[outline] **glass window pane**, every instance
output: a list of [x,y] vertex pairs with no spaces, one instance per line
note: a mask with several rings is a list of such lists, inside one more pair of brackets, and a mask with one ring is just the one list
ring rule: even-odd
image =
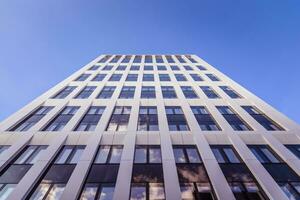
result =
[[251,193],[255,193],[259,192],[259,190],[257,186],[254,182],[247,182],[249,183],[244,183],[244,184],[246,188],[247,192]]
[[63,184],[54,184],[49,193],[47,196],[46,200],[59,200],[65,188],[65,185]]
[[240,163],[239,159],[237,157],[234,152],[231,148],[224,148],[224,151],[230,163]]
[[220,151],[218,151],[220,150],[216,148],[212,148],[213,153],[216,158],[216,159],[218,162],[219,163],[225,163],[225,160],[222,155]]
[[133,186],[132,188],[131,186],[131,191],[130,200],[146,200],[146,188],[143,186]]
[[71,160],[70,161],[71,164],[75,164],[78,163],[79,160],[84,150],[84,148],[76,148],[76,149],[73,155],[72,156]]
[[37,161],[42,153],[46,150],[47,146],[40,146],[34,153],[26,162],[26,163],[33,164]]
[[174,149],[173,150],[176,164],[177,163],[186,163],[186,160],[183,149],[176,148]]
[[118,147],[113,147],[112,149],[109,163],[120,163],[122,152],[122,148]]
[[250,148],[251,151],[254,155],[261,163],[265,163],[266,161],[266,160],[262,158],[260,154],[259,154],[255,148]]
[[37,188],[33,194],[30,198],[30,200],[42,200],[49,189],[50,188],[50,184],[40,184]]
[[101,146],[99,149],[98,154],[95,160],[95,163],[106,163],[110,148],[110,146]]
[[112,187],[104,186],[106,187],[102,187],[101,194],[100,192],[99,200],[112,200],[113,198],[114,191],[115,187],[110,186]]
[[10,195],[16,186],[16,184],[8,184],[4,186],[0,192],[0,199],[3,200],[7,199],[9,195]]
[[273,154],[268,148],[261,148],[261,150],[264,154],[270,161],[270,162],[275,163],[279,163],[280,162]]
[[146,163],[147,161],[147,152],[146,148],[136,148],[135,152],[135,156],[134,161],[136,163]]
[[94,200],[96,195],[97,189],[98,189],[97,186],[93,185],[95,186],[91,185],[89,185],[85,186],[85,187],[80,198],[80,200]]
[[149,151],[149,162],[152,163],[161,163],[162,159],[161,158],[161,152],[160,148],[150,148]]
[[300,195],[295,192],[291,186],[292,185],[290,185],[287,183],[283,183],[279,185],[281,186],[280,187],[290,200],[298,200],[296,199],[300,198]]
[[211,187],[209,183],[197,183],[197,189],[199,193],[210,193],[211,191]]
[[190,163],[200,163],[201,161],[200,157],[198,153],[197,149],[193,148],[187,148],[186,150],[188,158]]
[[161,200],[165,199],[164,187],[163,184],[155,183],[149,183],[149,200]]
[[35,146],[29,146],[20,156],[15,162],[15,164],[21,164],[25,163],[26,160],[30,157],[37,147]]
[[60,156],[56,159],[55,163],[58,164],[62,164],[66,162],[69,156],[72,151],[73,147],[64,147],[63,151],[58,155]]
[[180,186],[181,194],[181,198],[184,200],[193,200],[194,198],[193,194],[194,190],[194,188],[192,184],[185,184]]

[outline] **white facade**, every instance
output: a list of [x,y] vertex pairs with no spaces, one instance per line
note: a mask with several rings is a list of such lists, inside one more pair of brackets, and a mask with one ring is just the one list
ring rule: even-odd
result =
[[[28,198],[28,194],[33,191],[48,167],[53,161],[63,145],[85,145],[84,151],[65,187],[61,199],[70,200],[79,198],[87,176],[96,154],[99,145],[123,145],[123,150],[114,192],[113,199],[129,199],[130,194],[132,170],[135,150],[135,145],[160,145],[162,158],[165,198],[171,200],[181,199],[180,187],[172,145],[196,145],[209,178],[216,199],[231,200],[235,198],[209,145],[232,145],[244,163],[251,172],[265,194],[267,198],[275,200],[289,200],[287,196],[264,167],[251,152],[247,145],[268,145],[299,177],[300,173],[300,161],[285,145],[300,145],[300,126],[248,91],[195,55],[190,56],[198,62],[193,64],[186,56],[182,55],[182,59],[187,63],[182,63],[173,55],[171,56],[176,63],[169,63],[164,55],[162,56],[164,63],[156,63],[155,55],[151,55],[154,62],[144,63],[145,55],[142,55],[142,63],[133,63],[134,55],[130,59],[129,63],[121,63],[125,54],[115,63],[109,63],[117,55],[113,55],[105,62],[101,63],[97,62],[106,56],[102,55],[91,62],[17,112],[0,123],[0,145],[6,145],[10,147],[0,154],[0,168],[3,172],[26,145],[47,145],[47,148],[30,169],[18,183],[7,199],[14,200]],[[138,116],[140,106],[156,106],[158,111],[159,131],[137,131]],[[115,106],[131,106],[130,118],[126,131],[105,131]],[[73,131],[78,124],[91,105],[106,107],[94,131]],[[189,131],[169,131],[168,122],[166,117],[165,106],[180,106],[183,112],[189,127]],[[80,107],[73,117],[61,131],[41,131],[66,105]],[[190,107],[191,106],[205,106],[221,129],[220,131],[202,131]],[[11,131],[9,130],[40,106],[54,106],[46,115],[27,131]],[[244,131],[234,131],[215,106],[229,106],[254,130]],[[254,106],[283,128],[283,131],[268,131],[240,106]],[[156,99],[141,99],[141,86],[155,86]],[[123,85],[136,87],[133,99],[118,99]],[[112,97],[107,99],[96,99],[103,86],[117,86]],[[161,86],[173,86],[177,94],[177,99],[165,99],[162,95]],[[86,99],[73,99],[85,86],[97,86],[92,94]],[[78,86],[65,99],[53,99],[52,97],[67,86]],[[198,86],[211,86],[220,98],[210,100]],[[191,86],[199,98],[193,99],[185,98],[180,86]],[[242,98],[232,99],[218,86],[228,86],[238,93]],[[146,82],[142,81],[143,73],[154,74],[155,81]],[[126,78],[129,73],[138,74],[138,81],[129,83]],[[114,73],[122,74],[121,80],[116,82],[109,81],[110,76]],[[92,74],[84,81],[73,81],[83,73]],[[99,73],[107,74],[102,81],[90,81]],[[171,81],[159,81],[159,74],[169,74]],[[177,81],[174,74],[184,74],[188,81]],[[204,81],[194,81],[189,74],[199,74]],[[206,74],[215,74],[221,81],[211,81]],[[147,71],[143,70],[145,65],[154,65],[154,70]],[[141,70],[135,71],[129,70],[132,65],[139,65]],[[158,65],[165,65],[168,70],[162,71],[156,70]],[[113,65],[112,69],[108,71],[101,71],[105,65]],[[120,65],[128,66],[123,72],[115,69]],[[179,65],[180,71],[174,71],[169,67],[173,65]],[[94,65],[101,66],[95,70],[88,70]],[[199,70],[196,66],[202,65],[207,70]],[[191,66],[193,71],[186,70],[183,66]]]

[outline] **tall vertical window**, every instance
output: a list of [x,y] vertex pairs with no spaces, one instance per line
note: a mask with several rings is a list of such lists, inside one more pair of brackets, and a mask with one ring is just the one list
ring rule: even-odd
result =
[[100,66],[96,65],[93,65],[93,66],[88,69],[88,70],[93,71],[97,71],[95,70],[99,69]]
[[237,114],[228,106],[218,106],[216,107],[225,119],[235,131],[243,131],[252,130],[250,126],[243,121],[241,117]]
[[143,56],[138,55],[136,56],[135,57],[133,63],[141,63],[142,57]]
[[49,111],[53,109],[53,107],[51,106],[42,106],[40,107],[32,113],[30,114],[26,117],[20,122],[15,125],[8,130],[10,131],[25,131],[29,130],[29,129],[40,121]]
[[130,55],[126,55],[122,61],[120,62],[125,63],[129,63],[131,59],[131,56]]
[[170,78],[168,74],[159,74],[159,80],[162,81],[170,81]]
[[176,59],[181,63],[186,63],[186,62],[182,57],[181,55],[175,55]]
[[191,86],[181,86],[181,89],[185,97],[185,98],[194,99],[194,98],[198,98],[197,94],[195,93]]
[[211,99],[219,98],[218,94],[209,86],[200,86],[200,87],[207,97]]
[[299,160],[300,158],[300,145],[285,145],[294,155],[298,157]]
[[184,56],[188,59],[190,60],[188,61],[191,61],[193,63],[197,63],[197,61],[193,58],[191,57],[193,56],[188,55]]
[[147,81],[148,83],[148,81],[153,82],[154,80],[154,74],[143,74],[143,81]]
[[130,99],[134,98],[135,90],[135,86],[123,86],[123,87],[119,96],[120,99]]
[[219,86],[220,88],[221,89],[231,98],[233,99],[240,98],[242,97],[235,91],[231,88],[227,86]]
[[272,131],[283,131],[284,129],[271,119],[255,107],[251,106],[242,106],[243,109],[247,112],[260,124],[267,130]]
[[184,76],[186,75],[180,74],[175,74],[175,77],[177,81],[187,81],[186,77]]
[[80,75],[77,79],[74,80],[77,81],[84,81],[92,74],[84,74]]
[[131,71],[139,71],[140,70],[140,66],[136,65],[132,65],[130,68]]
[[138,74],[128,74],[126,78],[126,81],[131,81],[136,82],[138,78]]
[[189,127],[187,123],[186,119],[182,110],[181,107],[177,106],[166,106],[165,109],[167,115],[167,119],[168,123],[169,131],[188,131],[189,129]]
[[80,158],[82,153],[84,150],[85,146],[64,146],[56,158],[54,162],[46,172],[43,176],[42,180],[38,184],[33,192],[29,195],[28,199],[31,200],[49,199],[53,200],[60,199],[62,194],[69,179]]
[[178,98],[177,97],[177,95],[173,86],[161,86],[161,87],[163,98],[168,99]]
[[174,63],[175,62],[171,55],[167,55],[165,56],[169,64],[170,63]]
[[203,80],[200,75],[196,74],[190,74],[190,75],[194,81],[203,81]]
[[122,56],[121,55],[117,55],[109,62],[112,63],[116,63],[120,60]]
[[153,86],[142,86],[141,97],[142,98],[150,99],[152,98],[156,98],[155,87]]
[[120,81],[120,80],[122,76],[122,74],[112,74],[109,80],[110,81]]
[[261,162],[264,167],[281,188],[285,194],[286,194],[289,199],[300,199],[300,193],[299,189],[300,185],[300,177],[281,159],[269,146],[265,145],[251,145],[247,146],[249,147],[251,151],[257,159]]
[[62,90],[52,97],[52,98],[57,99],[62,99],[66,97],[73,91],[76,89],[76,86],[68,86],[66,87]]
[[111,55],[107,55],[105,56],[98,61],[98,63],[104,63],[108,61],[112,56]]
[[145,58],[145,63],[152,63],[153,62],[152,57],[151,55],[146,55]]
[[268,199],[261,188],[259,186],[257,182],[252,174],[248,168],[242,161],[232,146],[228,145],[212,145],[211,148],[215,157],[216,158],[225,177],[234,195],[237,200],[264,200]]
[[96,86],[86,86],[75,98],[78,99],[85,99],[89,97],[93,92],[96,88]]
[[155,58],[156,59],[156,63],[163,63],[164,62],[162,56],[160,55],[156,55]]
[[114,109],[113,113],[107,126],[106,130],[109,131],[126,131],[127,129],[128,124],[131,110],[131,107],[129,106],[116,106]]
[[139,110],[138,125],[137,130],[140,131],[157,131],[159,130],[158,121],[157,108],[154,106],[141,106]]
[[106,76],[106,74],[98,74],[91,80],[94,81],[103,81],[103,80]]
[[212,81],[220,81],[220,80],[216,75],[212,74],[206,74],[208,78]]
[[125,71],[127,66],[125,65],[119,65],[116,69],[116,70],[121,71]]
[[103,88],[97,97],[99,99],[106,99],[111,98],[116,88],[116,86],[104,86]]
[[80,122],[75,129],[75,131],[94,131],[105,109],[105,107],[101,106],[91,106],[87,112],[81,120]]
[[219,126],[214,119],[207,109],[203,106],[191,106],[192,111],[201,129],[201,130],[206,131],[216,131],[221,130]]
[[79,108],[80,107],[74,106],[66,106],[55,118],[42,129],[42,131],[58,131],[62,130],[65,126],[71,119],[75,114]]

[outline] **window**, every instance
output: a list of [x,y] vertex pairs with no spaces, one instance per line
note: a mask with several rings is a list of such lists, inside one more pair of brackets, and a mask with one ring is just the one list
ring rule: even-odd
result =
[[136,82],[138,78],[138,74],[128,74],[126,78],[126,81],[132,81]]
[[54,96],[51,98],[58,99],[63,99],[69,95],[74,89],[75,91],[76,86],[68,86],[66,87]]
[[213,153],[215,157],[219,164],[220,163],[241,163],[241,161],[237,154],[236,153],[231,146],[227,145],[212,145],[211,148]]
[[75,98],[78,99],[87,99],[93,92],[96,88],[96,86],[86,86]]
[[197,61],[196,60],[191,57],[193,56],[188,55],[184,56],[188,59],[190,60],[188,61],[191,61],[193,63],[197,63]]
[[41,106],[31,114],[30,114],[26,117],[20,122],[15,125],[11,128],[10,127],[9,131],[25,131],[29,130],[29,129],[40,121],[47,113],[53,109],[53,107],[51,106]]
[[242,106],[243,109],[247,112],[260,124],[267,130],[270,131],[283,131],[284,129],[271,119],[259,110],[256,108],[252,106]]
[[154,106],[141,106],[139,110],[138,125],[137,130],[140,131],[157,131],[159,130],[158,121],[157,108]]
[[292,153],[300,159],[300,145],[285,145]]
[[10,146],[8,145],[0,145],[0,155],[7,150]]
[[112,74],[109,80],[110,81],[120,81],[120,80],[122,76],[122,74]]
[[208,78],[212,81],[220,81],[220,79],[216,76],[213,74],[206,74]]
[[176,65],[172,65],[170,66],[172,71],[179,71],[181,69]]
[[156,63],[163,63],[164,62],[162,56],[160,55],[156,55],[155,58],[156,59]]
[[162,71],[163,71],[167,70],[166,66],[162,65],[158,65],[157,68],[157,70]]
[[140,70],[140,66],[134,65],[132,65],[130,69],[132,71],[136,71]]
[[152,81],[150,82],[154,81],[154,74],[143,74],[143,81]]
[[186,120],[182,110],[180,107],[176,106],[166,106],[165,108],[167,116],[168,123],[169,129],[169,131],[188,131],[189,129],[189,127]]
[[116,88],[116,86],[104,86],[102,90],[97,97],[99,99],[106,99],[111,98]]
[[108,61],[112,56],[110,55],[106,55],[106,56],[99,60],[98,63],[104,63]]
[[105,109],[105,107],[97,106],[91,106],[87,112],[81,120],[80,122],[75,129],[75,131],[94,131]]
[[143,56],[138,56],[140,55],[136,56],[135,57],[133,63],[141,63],[142,57]]
[[83,74],[79,76],[75,81],[84,81],[92,74]]
[[122,56],[121,55],[117,55],[109,62],[112,63],[117,63],[120,59]]
[[136,164],[147,164],[160,163],[162,162],[160,146],[150,145],[138,145],[135,147],[134,162]]
[[177,81],[187,81],[186,77],[182,74],[175,74],[175,77]]
[[219,98],[218,94],[209,86],[200,86],[200,87],[207,97],[211,99]]
[[177,97],[177,96],[173,86],[161,86],[161,87],[163,98],[168,99],[178,98]]
[[75,146],[67,145],[63,147],[63,148],[56,159],[55,159],[54,163],[57,164],[76,164],[78,163],[81,156],[85,148],[85,146]]
[[134,98],[135,90],[135,86],[123,86],[123,87],[119,96],[120,99],[132,99]]
[[112,200],[113,198],[114,191],[115,187],[115,184],[103,183],[99,184],[93,183],[88,183],[90,184],[86,184],[80,198],[80,200],[92,200],[96,199],[103,200]]
[[125,71],[127,66],[125,65],[119,65],[116,70],[123,71]]
[[251,146],[251,144],[249,147],[251,151],[255,156],[261,163],[280,163],[281,161],[273,152],[268,146],[264,145],[255,145]]
[[153,70],[153,66],[151,65],[145,65],[144,68],[145,71],[149,71]]
[[175,56],[180,63],[186,63],[186,61],[181,57],[183,56],[177,55]]
[[248,131],[252,130],[251,127],[242,120],[239,115],[234,112],[230,107],[226,106],[218,106],[216,107],[225,119],[235,131]]
[[103,164],[107,163],[114,164],[118,164],[120,163],[123,149],[123,147],[119,145],[101,145],[98,151],[97,155],[95,159],[94,164]]
[[162,183],[135,183],[137,184],[132,184],[131,189],[130,200],[138,200],[136,199],[143,200],[147,200],[145,199],[154,200],[163,200],[165,199],[164,184]]
[[199,153],[196,146],[184,146],[180,145],[182,146],[173,146],[173,151],[176,164],[177,163],[202,163],[202,161],[200,157]]
[[221,130],[220,128],[212,116],[207,109],[203,106],[191,106],[192,111],[201,129],[201,130],[206,131],[216,131]]
[[95,65],[89,68],[90,71],[94,71],[98,69],[99,69],[100,66]]
[[166,58],[168,63],[174,63],[175,62],[172,57],[171,55],[167,55],[165,56]]
[[186,98],[193,99],[198,98],[197,94],[195,93],[191,86],[181,86],[181,89],[185,97]]
[[109,71],[114,67],[111,65],[107,65],[101,70],[105,71]]
[[152,60],[152,56],[150,55],[146,55],[145,58],[145,63],[152,63],[153,61]]
[[129,106],[116,106],[114,109],[114,110],[107,127],[106,130],[107,131],[126,131],[127,129],[128,124],[131,110],[131,107]]
[[229,87],[227,86],[219,86],[229,97],[233,99],[240,98],[242,97],[235,91]]
[[129,63],[131,59],[131,56],[130,55],[126,55],[122,61],[122,63]]
[[23,152],[21,154],[14,162],[13,164],[21,165],[22,164],[29,164],[34,165],[32,164],[36,163],[42,152],[44,152],[46,150],[47,146],[44,146],[30,145],[31,146],[27,146]]
[[55,118],[42,129],[42,131],[58,131],[62,130],[65,126],[71,119],[77,111],[80,108],[76,106],[66,106]]
[[156,98],[155,87],[153,86],[142,86],[141,97],[141,98],[146,99]]
[[170,81],[170,78],[168,74],[159,74],[159,77],[160,81]]
[[195,66],[201,71],[203,71],[207,70],[204,66],[200,65]]
[[103,81],[103,80],[106,76],[106,74],[98,74],[91,80],[94,81]]
[[200,75],[196,74],[190,74],[190,75],[194,81],[203,81],[203,80]]
[[193,68],[190,66],[186,65],[182,66],[186,69],[185,70],[189,71],[193,71]]

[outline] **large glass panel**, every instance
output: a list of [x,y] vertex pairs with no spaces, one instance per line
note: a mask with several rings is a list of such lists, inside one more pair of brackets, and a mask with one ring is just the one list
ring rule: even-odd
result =
[[136,148],[135,153],[135,157],[134,162],[137,163],[146,163],[147,161],[147,149],[145,148]]
[[85,187],[80,198],[80,200],[94,200],[97,192],[97,188],[98,189],[96,185],[89,185],[85,186]]
[[181,195],[182,200],[193,200],[195,199],[193,194],[194,190],[194,188],[192,184],[189,184],[188,183],[180,185]]
[[231,148],[224,148],[224,151],[230,163],[240,163],[239,159],[237,157],[234,152]]
[[65,188],[65,184],[54,184],[49,193],[47,196],[48,197],[44,200],[59,200]]
[[161,163],[162,159],[161,161],[161,152],[159,148],[149,148],[149,162],[152,163]]
[[32,164],[36,163],[36,162],[39,158],[42,153],[46,150],[47,146],[40,146],[34,153],[26,162],[27,163]]
[[186,163],[186,160],[183,149],[177,148],[174,148],[173,150],[176,164],[177,163]]
[[261,148],[261,150],[264,154],[270,161],[270,162],[275,163],[279,163],[280,162],[272,153],[268,148]]
[[15,164],[24,164],[26,160],[30,157],[37,147],[35,146],[29,146],[21,155],[15,162]]
[[66,162],[69,156],[72,151],[73,147],[64,147],[63,151],[60,153],[58,158],[56,159],[55,164],[62,164]]
[[108,186],[104,186],[104,188],[103,186],[99,196],[99,200],[112,200],[113,198],[114,191],[115,187],[111,186],[110,187]]
[[120,163],[122,152],[122,148],[118,147],[113,147],[111,151],[111,155],[109,163]]
[[130,200],[146,200],[146,187],[144,186],[133,186],[132,185],[131,190]]
[[84,148],[76,148],[76,149],[73,155],[72,156],[71,161],[70,159],[70,164],[74,164],[78,163],[79,160],[84,150]]
[[0,200],[4,200],[8,198],[8,197],[12,192],[14,189],[16,185],[17,184],[8,184],[4,186],[0,192]]
[[50,184],[40,184],[37,188],[33,194],[30,198],[30,200],[43,200],[44,197],[48,191],[50,187]]
[[163,184],[157,183],[149,183],[149,200],[161,200],[165,199],[164,187]]
[[201,161],[200,157],[198,153],[197,149],[193,148],[187,148],[186,151],[188,158],[190,163],[200,163]]
[[106,163],[110,148],[110,146],[101,146],[99,149],[98,154],[95,160],[95,163]]
[[217,163],[225,163],[225,161],[220,151],[218,150],[220,149],[213,148],[212,151],[214,155],[215,156],[217,161],[219,162]]

